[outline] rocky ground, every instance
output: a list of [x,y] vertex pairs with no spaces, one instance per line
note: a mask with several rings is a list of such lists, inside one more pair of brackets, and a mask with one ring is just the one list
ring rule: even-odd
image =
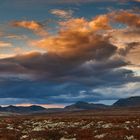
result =
[[[48,115],[35,115],[25,116],[1,117],[0,120],[0,140],[140,140],[140,116],[139,114],[123,115],[106,115],[112,113],[106,113],[105,115],[99,114],[94,115],[93,116],[94,112],[90,113],[88,112],[85,116],[86,112],[81,113],[77,113],[69,114],[64,115],[64,112],[62,115],[58,114]],[[82,114],[85,113],[84,115]]]

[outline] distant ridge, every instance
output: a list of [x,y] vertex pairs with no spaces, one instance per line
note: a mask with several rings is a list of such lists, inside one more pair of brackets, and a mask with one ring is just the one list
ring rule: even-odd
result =
[[134,107],[139,108],[140,106],[140,96],[133,96],[135,97],[123,98],[125,99],[120,99],[114,103],[115,104],[108,106],[109,105],[99,104],[90,103],[82,101],[79,101],[74,104],[67,106],[63,108],[53,108],[47,109],[41,106],[34,105],[26,107],[22,106],[16,106],[10,105],[6,107],[1,107],[0,105],[0,112],[14,113],[25,114],[23,113],[27,114],[30,113],[28,114],[37,113],[45,113],[62,112],[73,111],[77,110],[75,111],[86,110],[99,110],[106,109],[125,108]]
[[65,107],[65,109],[103,109],[109,107],[107,105],[101,104],[97,104],[89,103],[81,101],[80,101],[76,102],[76,103]]
[[28,113],[42,111],[46,110],[46,108],[42,108],[44,107],[34,105],[26,107],[22,106],[16,106],[10,105],[6,107],[0,107],[0,111],[2,112],[6,112],[19,113]]

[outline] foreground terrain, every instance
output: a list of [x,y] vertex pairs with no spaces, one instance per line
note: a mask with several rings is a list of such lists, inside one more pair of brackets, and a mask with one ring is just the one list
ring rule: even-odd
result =
[[139,109],[135,109],[131,108],[133,109],[116,109],[95,111],[93,110],[88,111],[64,112],[45,114],[24,115],[12,116],[11,115],[6,117],[2,116],[0,118],[0,140],[140,140],[140,113]]

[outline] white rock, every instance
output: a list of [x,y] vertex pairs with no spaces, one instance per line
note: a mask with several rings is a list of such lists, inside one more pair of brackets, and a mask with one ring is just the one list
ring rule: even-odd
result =
[[138,140],[136,139],[135,139],[133,135],[131,136],[126,136],[126,139],[129,140]]
[[20,139],[24,139],[28,137],[27,135],[23,135]]
[[109,128],[113,127],[113,124],[111,123],[107,123],[109,124],[104,124],[103,123],[102,128]]
[[95,138],[99,139],[103,138],[108,134],[105,133],[103,134],[102,134],[94,136]]
[[59,140],[76,140],[76,138],[65,138],[63,137]]

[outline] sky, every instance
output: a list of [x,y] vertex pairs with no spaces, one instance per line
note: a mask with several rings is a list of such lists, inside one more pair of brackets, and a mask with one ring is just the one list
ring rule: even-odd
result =
[[120,98],[124,98],[132,96],[140,96],[140,14],[140,0],[66,0],[11,0],[0,0],[0,105],[21,105],[26,106],[34,104],[41,105],[49,108],[52,107],[60,107],[80,101],[99,103],[111,104]]

